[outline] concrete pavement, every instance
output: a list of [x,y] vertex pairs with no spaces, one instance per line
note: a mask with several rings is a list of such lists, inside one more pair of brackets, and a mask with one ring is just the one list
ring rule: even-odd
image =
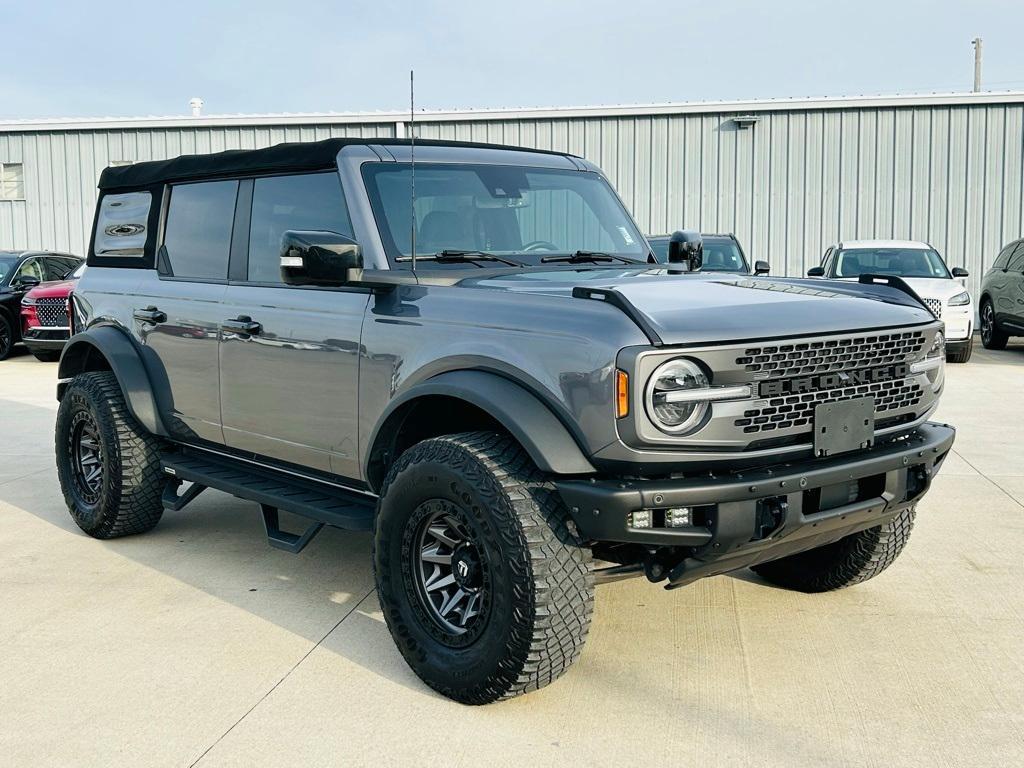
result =
[[956,447],[923,503],[909,548],[892,568],[871,583],[815,597],[774,589],[747,572],[706,580],[670,594],[639,579],[599,588],[594,626],[582,659],[561,681],[537,693],[489,707],[465,708],[433,694],[408,670],[388,636],[372,586],[368,537],[327,530],[297,557],[267,547],[256,505],[210,491],[147,535],[100,543],[81,534],[65,511],[52,466],[55,367],[25,355],[0,363],[0,753],[0,766],[191,766],[463,765],[940,766],[1007,766],[1024,764],[1024,344],[993,354],[979,348],[969,365],[948,367],[948,386],[939,417],[960,427]]

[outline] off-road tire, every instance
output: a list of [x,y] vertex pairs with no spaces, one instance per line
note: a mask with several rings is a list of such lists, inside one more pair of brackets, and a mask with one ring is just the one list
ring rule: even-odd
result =
[[915,511],[913,507],[900,513],[886,524],[853,534],[828,545],[755,566],[753,570],[768,582],[785,588],[811,593],[830,591],[858,584],[878,575],[893,563],[906,545],[914,523]]
[[[1003,350],[1007,346],[1009,339],[1009,335],[1000,329],[994,315],[994,309],[990,299],[987,298],[982,301],[980,308],[980,312],[982,323],[982,341],[984,348],[992,350]],[[986,334],[986,324],[988,324],[989,330]]]
[[964,344],[959,344],[955,347],[952,347],[947,350],[947,362],[959,364],[968,362],[972,356],[973,346],[973,336]]
[[55,362],[59,360],[61,354],[60,351],[48,350],[36,350],[32,352],[33,356],[40,362]]
[[15,343],[14,330],[9,320],[0,312],[0,361],[6,359],[10,354],[13,349]]
[[[519,445],[507,435],[489,432],[471,432],[430,439],[414,445],[399,457],[385,480],[380,497],[373,544],[374,571],[380,601],[389,630],[406,662],[427,685],[449,698],[468,704],[485,704],[541,688],[561,676],[580,655],[588,632],[593,608],[594,584],[591,554],[570,529],[567,511],[558,493]],[[416,511],[438,499],[456,504],[469,522],[489,572],[489,611],[477,635],[459,644],[443,638],[425,610],[410,581],[411,561],[418,562],[418,552],[408,542]]]
[[[68,386],[58,410],[55,435],[56,460],[59,480],[71,516],[84,532],[95,538],[108,539],[150,531],[159,522],[163,511],[161,496],[166,480],[160,467],[159,440],[144,429],[131,415],[114,374],[110,372],[88,372],[75,377]],[[90,417],[96,428],[103,471],[97,501],[89,503],[75,478],[72,438],[75,421]]]

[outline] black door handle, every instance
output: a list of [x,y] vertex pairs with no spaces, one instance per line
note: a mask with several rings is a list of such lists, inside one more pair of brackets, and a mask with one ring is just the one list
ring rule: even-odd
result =
[[249,316],[242,315],[236,318],[223,321],[221,325],[221,330],[227,332],[233,333],[244,336],[258,335],[262,330],[261,324],[252,320]]
[[136,320],[143,322],[155,324],[166,322],[167,318],[167,314],[159,310],[154,306],[150,306],[143,309],[138,309],[133,312],[133,315]]

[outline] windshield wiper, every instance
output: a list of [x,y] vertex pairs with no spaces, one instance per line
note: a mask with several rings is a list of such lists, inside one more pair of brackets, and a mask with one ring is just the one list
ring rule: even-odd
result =
[[541,258],[541,263],[563,262],[572,264],[581,263],[588,263],[609,262],[617,260],[625,263],[638,264],[645,263],[638,260],[613,254],[602,252],[583,250],[578,250],[570,255],[558,255],[546,256]]
[[[431,261],[438,263],[471,263],[481,261],[496,261],[511,266],[519,267],[526,266],[522,262],[518,262],[511,259],[483,251],[473,250],[446,249],[433,254],[416,255],[416,260]],[[395,259],[396,262],[412,262],[412,256],[403,256]]]

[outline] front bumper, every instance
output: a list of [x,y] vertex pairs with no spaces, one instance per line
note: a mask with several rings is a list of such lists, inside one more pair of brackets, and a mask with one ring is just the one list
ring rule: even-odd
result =
[[973,305],[968,305],[951,307],[947,306],[943,308],[942,317],[944,325],[944,334],[947,342],[968,341],[973,331],[973,324],[974,312]]
[[30,350],[46,351],[63,349],[70,336],[69,329],[65,328],[37,327],[25,328],[21,339]]
[[[658,480],[628,479],[555,480],[557,486],[583,538],[594,542],[636,544],[650,549],[669,548],[678,561],[669,574],[670,586],[680,586],[697,578],[738,569],[826,544],[855,532],[880,525],[914,504],[923,495],[954,441],[955,429],[928,421],[907,437],[841,456],[759,468],[738,473]],[[629,528],[626,516],[639,509],[660,510],[675,507],[691,508],[695,524],[682,528]]]

